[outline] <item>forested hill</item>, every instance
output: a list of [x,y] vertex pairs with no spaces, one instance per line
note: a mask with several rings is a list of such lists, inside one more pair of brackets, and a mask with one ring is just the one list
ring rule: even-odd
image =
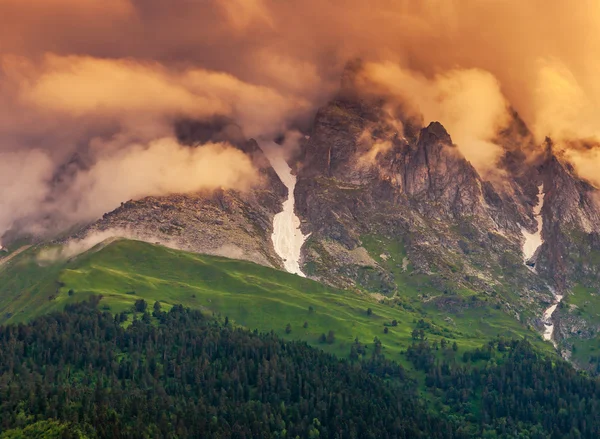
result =
[[555,438],[600,437],[600,394],[598,382],[577,373],[563,361],[555,364],[538,357],[526,342],[495,343],[465,356],[464,361],[440,364],[432,361],[428,342],[416,340],[408,355],[425,373],[429,397],[421,398],[417,383],[405,378],[402,368],[377,355],[376,343],[369,362],[344,361],[298,342],[285,342],[271,334],[259,334],[221,324],[195,311],[176,306],[164,313],[157,302],[152,314],[146,312],[128,326],[123,323],[127,316],[97,312],[93,302],[67,306],[64,312],[41,317],[28,324],[0,327],[0,439],[9,438],[301,438],[443,438],[492,437]]
[[429,416],[402,384],[390,385],[371,374],[302,343],[287,343],[271,335],[260,335],[208,321],[201,313],[175,306],[168,312],[153,312],[158,318],[152,319],[148,313],[124,330],[118,317],[94,311],[83,305],[70,305],[65,312],[39,318],[28,325],[10,326],[0,329],[0,410],[3,429],[15,427],[21,423],[50,418],[78,425],[91,437],[110,438],[162,437],[183,438],[359,437],[363,438],[452,437],[449,423]]

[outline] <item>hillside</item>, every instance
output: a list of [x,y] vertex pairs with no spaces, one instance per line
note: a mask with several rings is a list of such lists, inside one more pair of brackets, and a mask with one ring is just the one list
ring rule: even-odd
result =
[[[138,241],[118,240],[102,244],[70,260],[40,264],[40,256],[48,248],[30,248],[0,268],[0,323],[24,322],[47,312],[63,309],[66,304],[82,301],[93,295],[101,295],[100,308],[114,313],[131,312],[135,302],[143,298],[151,307],[156,300],[166,307],[180,304],[228,319],[238,325],[267,332],[272,331],[285,338],[305,341],[342,356],[347,356],[356,338],[370,345],[376,336],[381,340],[385,354],[394,360],[405,361],[400,355],[413,341],[412,332],[417,326],[425,331],[431,341],[445,339],[456,342],[460,351],[476,348],[499,335],[517,338],[529,337],[543,349],[552,349],[536,332],[523,326],[503,311],[467,300],[465,306],[456,303],[443,309],[431,302],[389,300],[327,286],[314,281],[252,263],[180,251]],[[331,330],[335,339],[323,344],[322,335],[328,335]],[[408,296],[417,290],[407,282],[404,287]],[[424,294],[440,294],[432,289],[419,287]]]
[[[261,335],[216,324],[199,313],[176,305],[168,312],[156,311],[125,329],[110,315],[83,304],[69,307],[65,312],[42,317],[17,332],[14,326],[0,327],[0,345],[3,355],[0,361],[0,438],[82,437],[81,430],[91,438],[241,438],[322,437],[400,438],[407,437],[452,438],[453,423],[430,415],[411,390],[399,381],[389,384],[368,372],[300,343],[284,343],[273,335]],[[48,418],[60,420],[54,423],[38,422]],[[3,430],[23,428],[3,435]],[[36,384],[31,376],[40,378]]]

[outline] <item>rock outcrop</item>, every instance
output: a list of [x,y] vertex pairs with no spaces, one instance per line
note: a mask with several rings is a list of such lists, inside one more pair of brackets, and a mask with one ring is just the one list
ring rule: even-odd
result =
[[[151,242],[156,242],[184,250],[247,260],[271,267],[282,268],[282,262],[275,252],[270,238],[273,230],[273,218],[281,209],[282,202],[287,196],[287,190],[254,140],[238,142],[236,146],[250,156],[262,176],[260,184],[245,191],[221,190],[210,192],[185,195],[179,194],[160,197],[149,197],[139,200],[130,200],[92,224],[84,228],[74,235],[78,239],[94,233],[113,233]],[[186,140],[191,144],[195,130],[187,133]]]

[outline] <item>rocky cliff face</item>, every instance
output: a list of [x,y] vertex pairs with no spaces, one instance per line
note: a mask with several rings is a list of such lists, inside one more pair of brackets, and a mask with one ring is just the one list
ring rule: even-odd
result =
[[[282,262],[274,251],[271,239],[274,215],[280,211],[282,202],[287,196],[287,189],[279,179],[255,141],[238,142],[237,146],[252,158],[254,165],[261,171],[262,181],[258,186],[243,192],[229,190],[187,195],[176,194],[162,197],[149,197],[139,200],[132,200],[122,204],[118,209],[104,215],[101,219],[86,227],[74,236],[81,238],[100,232],[107,233],[112,231],[117,235],[126,236],[190,251],[247,260],[271,267],[282,268]],[[193,130],[188,130],[186,140],[191,144],[195,134]]]
[[564,290],[571,288],[578,282],[600,280],[598,268],[598,259],[595,255],[599,255],[600,207],[598,200],[598,191],[587,183],[579,179],[570,165],[559,160],[554,156],[549,156],[540,167],[540,172],[543,178],[546,192],[546,202],[543,213],[545,220],[544,237],[546,238],[539,255],[539,272],[555,283],[557,287]]
[[[396,294],[398,282],[426,274],[430,288],[446,292],[446,298],[468,290],[502,307],[522,320],[542,328],[540,317],[553,299],[553,291],[566,291],[579,279],[596,273],[598,265],[583,257],[598,248],[593,230],[599,230],[596,190],[576,177],[571,167],[553,154],[551,147],[541,148],[533,143],[532,137],[516,113],[508,129],[499,134],[498,143],[506,149],[498,165],[505,177],[500,181],[483,179],[457,149],[443,126],[436,122],[422,128],[412,125],[402,133],[388,121],[380,103],[342,96],[318,111],[310,138],[299,161],[299,180],[296,190],[297,208],[306,233],[312,233],[304,252],[305,270],[314,277],[339,286]],[[541,212],[544,242],[526,268],[523,257],[524,230],[534,234],[538,226],[535,216],[539,187],[547,195]],[[392,256],[390,246],[402,249]]]

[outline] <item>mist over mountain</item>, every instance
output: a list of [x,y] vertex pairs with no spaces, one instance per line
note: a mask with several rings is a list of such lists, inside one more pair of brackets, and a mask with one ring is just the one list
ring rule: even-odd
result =
[[[494,140],[507,126],[515,109],[539,146],[548,135],[581,176],[594,182],[598,132],[597,114],[598,90],[595,83],[597,41],[587,35],[598,24],[600,13],[595,2],[585,1],[577,8],[569,8],[559,1],[484,3],[468,1],[382,2],[367,7],[360,2],[340,3],[214,0],[198,2],[176,1],[166,6],[162,2],[125,0],[36,2],[34,6],[7,0],[0,5],[0,14],[7,19],[1,34],[0,139],[2,188],[0,231],[17,227],[37,234],[93,219],[131,198],[219,188],[243,189],[256,183],[252,169],[225,142],[193,154],[180,147],[172,127],[183,119],[209,122],[219,118],[229,120],[243,138],[273,138],[292,130],[308,131],[316,110],[337,95],[340,77],[349,60],[363,59],[360,82],[364,88],[386,98],[425,125],[436,120],[444,125],[466,158],[482,173],[493,172],[503,149]],[[171,170],[186,182],[175,184]],[[218,175],[208,176],[208,169],[219,169]]]
[[[374,85],[365,76],[369,66],[359,59],[346,64],[337,94],[318,110],[305,132],[287,131],[268,147],[279,148],[297,176],[297,184],[291,187],[280,169],[272,168],[265,142],[245,139],[242,128],[230,118],[217,117],[206,121],[179,119],[172,130],[180,147],[199,152],[219,141],[249,162],[256,174],[254,183],[239,187],[159,193],[125,202],[118,208],[59,237],[57,242],[82,242],[82,251],[112,235],[138,239],[179,249],[246,260],[285,270],[291,262],[274,243],[292,245],[294,239],[273,227],[275,219],[293,189],[292,213],[298,215],[302,238],[296,271],[329,285],[392,300],[403,297],[406,284],[415,289],[421,301],[453,313],[484,307],[496,307],[554,342],[569,359],[573,340],[591,339],[599,328],[595,319],[578,316],[577,307],[562,306],[560,302],[578,288],[596,289],[598,284],[597,258],[600,224],[599,193],[591,183],[581,178],[565,153],[549,137],[539,143],[522,118],[509,105],[502,107],[507,119],[486,137],[481,129],[476,144],[493,150],[487,162],[467,159],[474,151],[460,146],[441,122],[429,122],[402,98]],[[442,104],[441,116],[452,113],[454,103]],[[449,121],[460,133],[462,121]]]

